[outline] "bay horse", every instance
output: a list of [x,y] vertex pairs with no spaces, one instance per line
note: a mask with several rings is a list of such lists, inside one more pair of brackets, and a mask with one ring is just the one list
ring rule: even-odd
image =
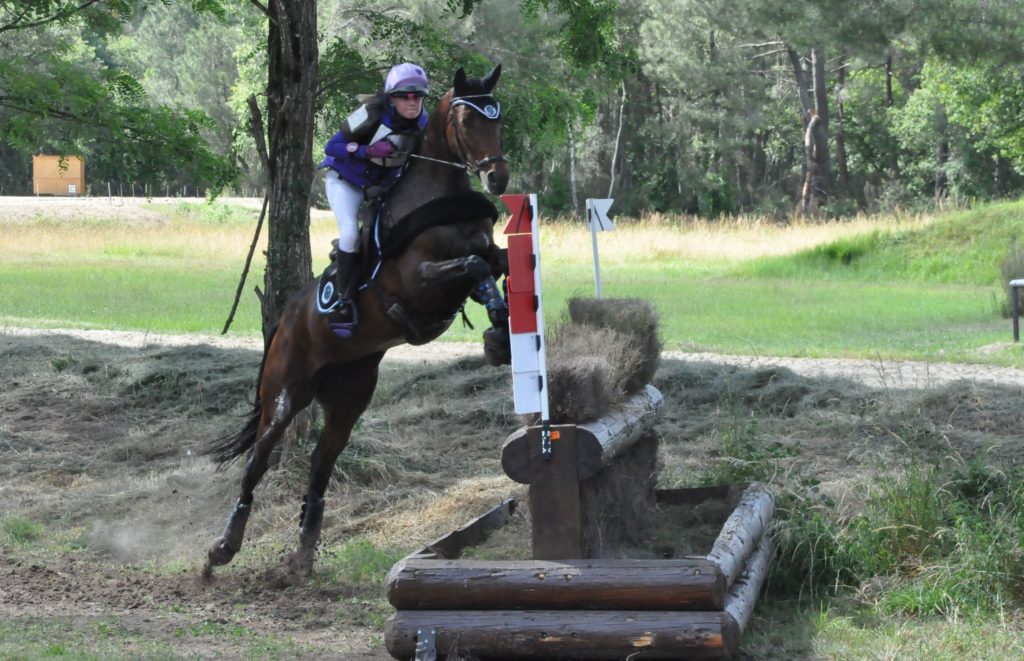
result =
[[343,339],[332,333],[316,305],[316,280],[311,281],[289,300],[264,352],[257,380],[255,403],[243,428],[206,449],[222,465],[248,452],[239,498],[231,511],[224,532],[209,549],[203,576],[211,577],[213,567],[229,563],[241,547],[255,489],[268,468],[269,456],[293,417],[315,400],[321,405],[326,426],[312,453],[308,488],[300,516],[299,546],[289,559],[292,570],[310,574],[322,525],[325,492],[337,458],[346,446],[355,423],[368,406],[377,385],[379,365],[387,350],[404,343],[423,344],[441,335],[479,283],[499,276],[507,266],[492,239],[497,212],[493,205],[471,187],[471,173],[477,173],[488,193],[501,194],[508,184],[509,171],[501,147],[500,104],[491,96],[502,69],[499,65],[481,79],[467,77],[462,68],[455,73],[454,82],[429,117],[425,135],[406,172],[390,191],[385,204],[395,220],[427,205],[450,217],[420,223],[421,232],[407,232],[401,252],[380,262],[377,274],[357,295],[360,323],[353,336]]

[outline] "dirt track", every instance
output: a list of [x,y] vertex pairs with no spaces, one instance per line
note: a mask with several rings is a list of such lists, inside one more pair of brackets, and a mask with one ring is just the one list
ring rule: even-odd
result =
[[[931,388],[962,380],[1024,386],[1024,369],[960,363],[935,363],[907,361],[824,358],[762,357],[705,353],[689,353],[665,351],[663,357],[687,362],[731,365],[751,369],[781,366],[803,376],[848,378],[873,388]],[[0,337],[6,334],[19,335],[57,334],[127,347],[139,348],[147,345],[182,346],[199,343],[213,347],[260,350],[262,341],[256,337],[148,334],[148,333],[94,330],[0,328]],[[448,360],[477,354],[481,350],[478,343],[451,343],[437,342],[426,347],[400,346],[389,351],[385,360],[421,362]]]

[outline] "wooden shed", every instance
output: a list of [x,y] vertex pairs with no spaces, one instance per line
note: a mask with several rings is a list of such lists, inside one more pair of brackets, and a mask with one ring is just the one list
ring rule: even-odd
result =
[[84,162],[78,156],[34,155],[33,160],[33,190],[35,195],[52,195],[77,196],[85,194]]

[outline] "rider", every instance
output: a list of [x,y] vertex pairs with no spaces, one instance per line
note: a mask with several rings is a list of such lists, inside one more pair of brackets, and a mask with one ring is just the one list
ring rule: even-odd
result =
[[339,228],[335,285],[338,295],[338,304],[330,309],[320,308],[327,315],[330,328],[341,337],[351,337],[358,323],[358,313],[355,306],[353,289],[358,233],[358,210],[365,199],[379,196],[398,180],[402,174],[409,154],[414,151],[426,125],[427,115],[423,107],[423,98],[430,92],[427,74],[421,66],[411,63],[402,63],[391,68],[385,79],[384,91],[358,107],[346,120],[339,131],[329,140],[324,149],[326,156],[319,166],[328,168],[325,178],[325,193]]

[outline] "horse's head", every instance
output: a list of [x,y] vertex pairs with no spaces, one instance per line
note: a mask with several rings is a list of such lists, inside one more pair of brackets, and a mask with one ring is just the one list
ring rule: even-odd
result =
[[450,149],[468,168],[470,173],[479,175],[482,184],[490,194],[502,194],[508,184],[509,174],[507,162],[502,152],[500,115],[502,109],[492,94],[501,73],[501,64],[481,79],[467,77],[462,67],[455,74],[453,86],[442,100],[438,109],[446,114],[445,136]]

